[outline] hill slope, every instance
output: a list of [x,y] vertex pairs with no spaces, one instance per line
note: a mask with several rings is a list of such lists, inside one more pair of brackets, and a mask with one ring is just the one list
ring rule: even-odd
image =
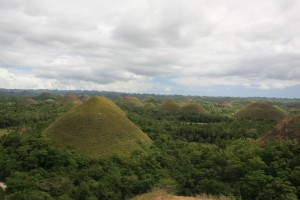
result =
[[274,120],[279,121],[285,118],[286,114],[279,108],[270,104],[270,103],[261,102],[257,102],[249,105],[236,113],[235,116],[239,118],[248,118],[257,119]]
[[291,139],[297,141],[299,144],[300,142],[300,115],[296,115],[298,116],[290,117],[289,117],[281,121],[273,130],[263,137],[263,140],[266,141],[274,139],[280,139],[278,140],[285,139]]
[[88,101],[72,109],[59,118],[43,132],[54,140],[55,144],[63,148],[70,147],[76,150],[80,154],[85,156],[94,157],[102,155],[107,155],[129,153],[135,149],[140,148],[140,144],[149,144],[151,141],[148,136],[144,133],[128,119],[123,111],[111,101],[104,97],[93,97]]

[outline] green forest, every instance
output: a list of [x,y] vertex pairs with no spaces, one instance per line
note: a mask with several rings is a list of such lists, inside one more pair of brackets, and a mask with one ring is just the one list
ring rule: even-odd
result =
[[[28,199],[33,200],[54,199],[65,200],[69,199],[88,200],[101,199],[105,200],[130,199],[142,194],[158,189],[162,189],[179,196],[195,196],[201,194],[208,194],[216,196],[225,196],[229,199],[258,200],[295,200],[300,198],[300,161],[299,128],[300,122],[297,117],[300,112],[300,100],[294,99],[236,98],[198,97],[143,95],[109,93],[87,94],[91,96],[105,96],[112,101],[125,113],[127,118],[152,140],[151,145],[144,145],[128,153],[116,153],[112,155],[86,156],[79,153],[71,147],[59,148],[52,139],[45,134],[45,129],[57,119],[78,106],[72,97],[80,100],[81,96],[74,91],[75,95],[55,93],[21,93],[2,91],[0,97],[0,181],[8,187],[4,190],[0,190],[0,199]],[[278,135],[278,131],[282,130],[280,124],[283,119],[286,124],[293,122],[288,129],[293,131],[288,135]],[[202,109],[184,111],[182,108],[190,104],[199,105]],[[254,102],[260,102],[257,108],[252,107]],[[235,114],[243,109],[251,109],[251,111],[243,110],[242,114]],[[258,110],[259,114],[255,114],[252,110]],[[172,105],[162,105],[170,102],[170,98]],[[271,111],[270,105],[277,109]],[[67,101],[63,95],[69,95]],[[104,131],[99,128],[96,133]],[[131,95],[135,97],[124,98]],[[261,102],[267,102],[266,106]]]

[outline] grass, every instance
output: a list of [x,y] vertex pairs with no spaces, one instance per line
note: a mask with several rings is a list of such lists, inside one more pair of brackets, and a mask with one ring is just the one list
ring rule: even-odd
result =
[[0,136],[2,136],[6,134],[8,134],[8,130],[6,129],[0,129]]
[[236,117],[241,118],[263,119],[268,120],[272,120],[279,121],[286,117],[286,113],[278,107],[276,106],[274,106],[268,103],[262,102],[255,102],[257,103],[253,103],[242,109],[235,114]]
[[59,118],[43,132],[55,141],[57,145],[64,148],[71,148],[82,155],[90,157],[107,156],[115,154],[126,154],[136,149],[140,149],[143,144],[147,146],[151,141],[148,136],[144,133],[126,117],[126,114],[116,105],[108,99],[104,97],[94,97],[81,105],[75,107]]
[[164,190],[159,189],[152,192],[137,196],[131,199],[134,200],[227,200],[231,199],[223,196],[219,197],[208,195],[202,194],[204,195],[198,195],[195,197],[189,197],[179,196],[173,195],[169,193]]

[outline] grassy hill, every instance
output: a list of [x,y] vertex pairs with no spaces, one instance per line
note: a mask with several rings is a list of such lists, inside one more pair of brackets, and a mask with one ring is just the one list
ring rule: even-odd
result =
[[160,108],[161,110],[167,112],[176,112],[180,111],[180,104],[178,103],[174,100],[169,100],[165,102],[160,106]]
[[300,142],[300,115],[296,115],[298,116],[290,117],[289,117],[283,120],[270,132],[262,138],[263,141],[267,141],[275,139],[281,140],[282,139],[289,139],[297,141],[299,144]]
[[81,102],[85,102],[89,100],[91,97],[90,96],[86,94],[81,94],[83,95],[79,95],[78,98]]
[[125,154],[129,153],[133,150],[140,148],[142,144],[148,145],[151,141],[148,136],[144,133],[126,117],[126,114],[121,109],[108,99],[104,97],[93,97],[88,101],[70,110],[58,119],[43,132],[54,140],[55,144],[60,147],[67,148],[69,147],[75,149],[79,154],[90,157],[94,157],[106,155],[121,154]]
[[60,104],[65,105],[71,105],[75,106],[73,105],[78,105],[82,103],[75,95],[71,94],[66,94],[68,95],[65,95],[63,99],[59,101]]
[[191,113],[206,114],[208,114],[208,111],[200,105],[194,104],[191,104],[183,106],[180,110],[182,111],[180,112]]
[[148,102],[144,104],[143,107],[143,108],[148,109],[155,109],[156,107],[156,105],[155,104],[151,102]]
[[27,98],[25,99],[20,103],[26,106],[30,106],[38,104],[38,101],[35,100],[31,98]]
[[261,119],[270,120],[274,120],[279,121],[286,117],[286,116],[285,112],[276,106],[272,105],[272,104],[264,102],[254,102],[256,103],[252,103],[239,111],[235,114],[236,117],[241,118]]
[[131,107],[141,107],[143,105],[141,101],[142,100],[140,100],[136,97],[130,96],[125,97],[123,99],[123,103],[128,106]]

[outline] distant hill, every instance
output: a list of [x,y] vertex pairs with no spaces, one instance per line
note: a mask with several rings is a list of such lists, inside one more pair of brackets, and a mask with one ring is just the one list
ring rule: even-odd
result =
[[176,112],[180,111],[180,104],[178,103],[174,100],[169,100],[165,102],[160,106],[160,108],[161,110],[167,112]]
[[148,102],[144,104],[143,107],[143,108],[148,109],[155,109],[156,107],[156,105],[155,104],[151,102]]
[[232,104],[228,101],[225,100],[218,102],[218,105],[222,107],[230,107],[231,105]]
[[133,150],[141,148],[142,144],[148,145],[151,141],[149,137],[144,133],[126,117],[126,115],[120,108],[107,98],[103,97],[94,97],[81,105],[75,107],[60,117],[43,132],[54,140],[55,144],[64,148],[71,148],[82,155],[90,157],[104,156],[116,154],[128,154]]
[[35,100],[31,98],[27,98],[23,100],[22,99],[21,104],[22,104],[26,106],[30,106],[38,104],[38,101]]
[[300,143],[300,115],[296,115],[298,116],[290,117],[289,117],[283,120],[270,132],[264,136],[262,138],[263,141],[277,140],[288,139],[294,140]]
[[42,93],[37,97],[44,100],[48,99],[52,99],[56,97],[52,94],[48,92],[44,92]]
[[71,105],[75,106],[73,105],[78,105],[82,103],[75,95],[71,94],[68,94],[64,96],[64,98],[59,101],[60,104],[65,105]]
[[159,101],[155,98],[151,96],[148,96],[144,98],[143,101],[145,103],[158,103]]
[[278,107],[266,102],[254,102],[256,103],[252,103],[239,111],[235,114],[236,117],[241,118],[260,119],[270,120],[274,120],[279,121],[286,117],[286,115],[284,111],[279,108]]
[[81,102],[85,102],[89,100],[91,97],[90,96],[86,94],[81,94],[83,95],[79,95],[78,98]]
[[128,106],[131,107],[140,107],[144,104],[136,97],[131,96],[127,96],[123,98],[123,103]]
[[181,112],[190,113],[206,114],[208,114],[208,111],[200,105],[196,104],[191,104],[183,106],[180,110]]

